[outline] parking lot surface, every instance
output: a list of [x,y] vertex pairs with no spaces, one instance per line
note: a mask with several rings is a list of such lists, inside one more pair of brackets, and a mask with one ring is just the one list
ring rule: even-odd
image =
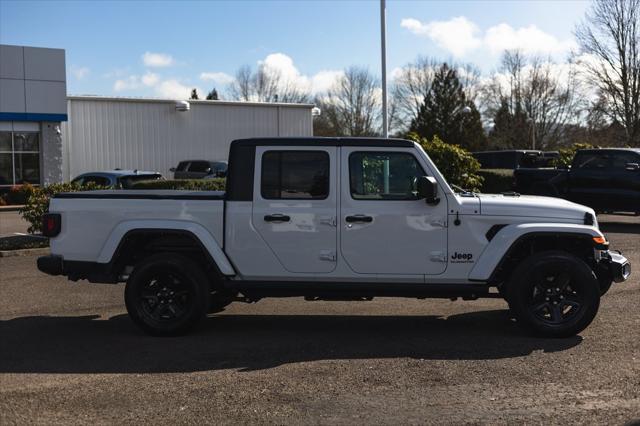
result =
[[44,276],[35,269],[35,257],[0,258],[0,423],[129,424],[145,422],[208,423],[331,423],[346,424],[451,423],[625,423],[640,419],[640,218],[601,215],[601,226],[614,248],[622,250],[636,269],[630,281],[614,286],[602,300],[600,312],[593,324],[578,337],[563,339],[543,339],[526,336],[507,315],[506,304],[500,300],[459,301],[380,298],[370,302],[305,302],[301,299],[270,299],[251,305],[237,303],[207,319],[193,335],[175,338],[152,338],[141,333],[127,318],[123,302],[123,286],[68,282],[64,278]]

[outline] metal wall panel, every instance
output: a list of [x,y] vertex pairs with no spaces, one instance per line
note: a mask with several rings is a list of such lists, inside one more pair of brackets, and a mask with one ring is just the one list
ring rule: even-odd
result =
[[287,106],[280,104],[268,104],[194,101],[190,102],[190,111],[181,112],[176,110],[174,101],[152,100],[135,100],[111,98],[69,97],[68,102],[69,121],[62,124],[63,150],[63,173],[66,181],[84,172],[104,170],[116,168],[160,171],[166,178],[172,178],[172,173],[168,170],[182,160],[193,159],[226,160],[231,140],[242,138],[277,136],[312,136],[311,105]]

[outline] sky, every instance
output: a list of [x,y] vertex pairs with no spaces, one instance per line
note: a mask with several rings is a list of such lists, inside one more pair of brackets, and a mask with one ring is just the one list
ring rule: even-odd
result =
[[[185,98],[193,87],[202,95],[214,87],[223,92],[239,66],[264,63],[279,70],[286,77],[318,93],[327,89],[345,68],[354,65],[363,66],[380,76],[380,4],[378,0],[341,1],[81,1],[34,1],[0,0],[0,43],[66,49],[67,93],[72,94]],[[520,49],[526,53],[549,57],[559,63],[566,61],[569,53],[576,48],[573,31],[590,6],[587,1],[417,1],[387,0],[387,66],[390,77],[402,66],[422,55],[448,61],[475,63],[485,75],[495,71],[503,49]]]

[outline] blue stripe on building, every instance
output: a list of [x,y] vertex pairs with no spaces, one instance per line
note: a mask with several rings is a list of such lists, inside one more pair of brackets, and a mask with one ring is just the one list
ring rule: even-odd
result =
[[49,121],[53,122],[68,121],[68,114],[55,114],[33,113],[20,113],[4,112],[0,112],[0,121],[34,121],[36,122]]

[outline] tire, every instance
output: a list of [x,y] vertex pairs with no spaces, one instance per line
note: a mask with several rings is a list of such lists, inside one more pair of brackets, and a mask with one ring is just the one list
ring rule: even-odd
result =
[[522,262],[513,272],[507,288],[507,300],[520,326],[536,335],[546,337],[569,337],[580,333],[592,322],[598,311],[600,299],[600,287],[596,275],[584,261],[566,252],[560,251],[545,251],[533,255]]
[[171,253],[164,253],[150,256],[136,265],[127,282],[125,289],[125,301],[128,313],[133,322],[148,334],[156,336],[171,336],[184,334],[190,330],[206,315],[208,303],[208,281],[201,268],[194,262],[180,255]]

